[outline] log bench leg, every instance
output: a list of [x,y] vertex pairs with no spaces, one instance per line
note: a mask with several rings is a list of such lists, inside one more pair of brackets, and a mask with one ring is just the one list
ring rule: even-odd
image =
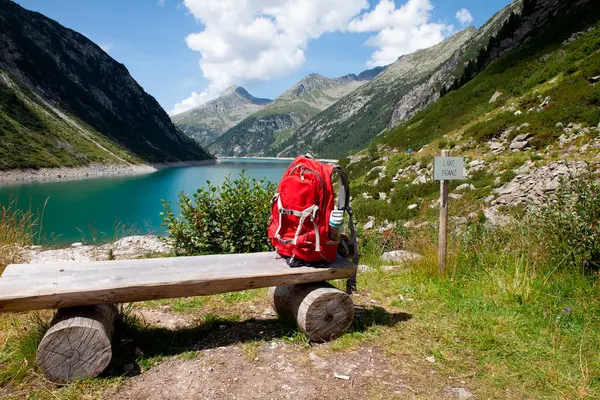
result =
[[50,380],[57,383],[65,383],[80,378],[92,378],[100,374],[108,365],[112,357],[111,339],[113,334],[117,311],[115,305],[96,305],[98,306],[75,307],[59,309],[51,323],[50,327],[39,345],[37,353],[37,364],[45,376]]
[[286,286],[270,287],[269,292],[269,297],[273,308],[279,315],[296,321],[298,325],[308,336],[312,341],[323,342],[337,338],[349,327],[354,318],[354,305],[350,296],[325,282],[299,284]]

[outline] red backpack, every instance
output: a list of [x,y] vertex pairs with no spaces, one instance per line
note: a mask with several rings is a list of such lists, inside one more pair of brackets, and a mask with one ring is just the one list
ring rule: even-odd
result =
[[[329,221],[331,211],[335,209],[344,210],[348,213],[350,232],[352,237],[353,257],[358,263],[358,255],[355,232],[352,217],[352,212],[349,202],[349,189],[347,177],[339,167],[319,162],[308,156],[300,156],[295,159],[284,174],[272,201],[272,217],[268,230],[268,235],[279,255],[285,258],[290,266],[313,265],[326,265],[333,262],[336,258],[340,241],[332,241],[329,237]],[[337,203],[332,182],[336,175],[340,176]]]

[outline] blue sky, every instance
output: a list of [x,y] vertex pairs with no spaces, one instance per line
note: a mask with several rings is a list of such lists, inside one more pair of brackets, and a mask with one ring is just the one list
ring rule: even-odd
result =
[[[371,67],[396,58],[404,53],[433,44],[471,24],[479,27],[496,12],[508,4],[508,0],[286,0],[286,5],[276,0],[16,0],[22,7],[40,12],[66,26],[83,34],[107,50],[112,57],[126,65],[133,77],[168,111],[183,110],[213,98],[227,86],[234,83],[241,84],[255,96],[274,98],[309,73],[315,72],[330,77],[360,72]],[[463,8],[463,19],[462,24],[457,18],[457,12]]]

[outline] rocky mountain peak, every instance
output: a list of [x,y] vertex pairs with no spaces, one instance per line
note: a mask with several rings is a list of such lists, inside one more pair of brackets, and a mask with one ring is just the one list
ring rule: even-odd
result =
[[[21,114],[0,113],[0,126],[24,128],[1,132],[14,147],[24,149],[19,166],[38,167],[70,164],[85,165],[96,161],[116,160],[121,164],[132,158],[152,162],[195,160],[209,158],[205,152],[177,130],[162,107],[131,76],[124,65],[116,61],[88,38],[39,13],[27,10],[11,1],[0,0],[0,91],[26,107],[31,118],[26,118]],[[75,131],[76,141],[65,133],[71,130]],[[50,133],[54,134],[62,140],[52,140]],[[28,121],[36,119],[39,123],[27,125]],[[18,166],[4,163],[9,168]]]

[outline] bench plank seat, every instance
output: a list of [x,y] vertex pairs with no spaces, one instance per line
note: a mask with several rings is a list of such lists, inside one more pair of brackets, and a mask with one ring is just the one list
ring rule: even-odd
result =
[[340,257],[327,268],[314,268],[310,267],[290,268],[283,259],[276,258],[274,252],[263,253],[197,256],[185,257],[106,261],[36,264],[10,264],[0,276],[0,312],[17,312],[31,310],[118,303],[215,294],[256,288],[314,282],[336,279],[348,278],[356,272],[356,265]]

